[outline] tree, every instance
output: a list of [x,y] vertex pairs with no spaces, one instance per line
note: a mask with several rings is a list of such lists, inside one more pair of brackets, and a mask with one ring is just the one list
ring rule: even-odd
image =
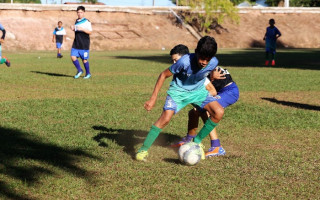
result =
[[225,18],[228,18],[232,20],[237,22],[239,21],[238,10],[233,4],[230,0],[181,0],[179,1],[180,5],[189,5],[192,9],[193,13],[197,16],[191,15],[190,14],[191,20],[186,20],[192,23],[196,20],[200,25],[199,31],[203,32],[207,32],[211,29],[224,22]]

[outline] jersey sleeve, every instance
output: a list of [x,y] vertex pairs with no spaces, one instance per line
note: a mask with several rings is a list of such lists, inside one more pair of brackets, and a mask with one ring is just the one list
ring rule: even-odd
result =
[[87,29],[90,31],[92,31],[92,26],[90,21],[87,26]]
[[1,31],[5,30],[2,24],[0,24],[0,29]]
[[53,35],[56,35],[56,27],[53,32]]
[[184,70],[185,64],[184,59],[185,61],[185,56],[183,56],[183,57],[178,60],[178,61],[169,67],[169,71],[170,70],[172,74],[176,74],[179,73],[183,68]]

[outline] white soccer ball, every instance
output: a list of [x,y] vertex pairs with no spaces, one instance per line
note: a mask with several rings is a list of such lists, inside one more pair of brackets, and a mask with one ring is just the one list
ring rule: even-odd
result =
[[201,153],[202,155],[201,148],[199,145],[199,144],[192,142],[188,142],[190,143],[186,143],[180,147],[178,152],[180,161],[186,164],[187,165],[194,165],[200,162],[201,158]]

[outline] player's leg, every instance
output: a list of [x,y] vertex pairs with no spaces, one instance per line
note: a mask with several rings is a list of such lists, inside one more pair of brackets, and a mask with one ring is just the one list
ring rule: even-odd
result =
[[5,63],[7,67],[10,67],[11,64],[9,60],[4,56],[2,56],[2,47],[0,44],[0,64],[1,64]]
[[62,58],[61,52],[61,48],[62,44],[60,43],[56,43],[57,53],[57,58]]
[[148,151],[151,146],[154,142],[164,127],[169,123],[171,119],[174,114],[174,111],[172,110],[164,110],[161,115],[160,117],[152,126],[141,148],[139,149],[137,154],[136,155],[136,160],[143,161],[145,161],[147,156],[148,156]]
[[266,48],[265,55],[265,65],[268,66],[269,64],[269,50],[270,49]]
[[[224,109],[233,104],[239,99],[239,90],[236,84],[237,83],[232,83],[222,89],[221,89],[216,97],[218,99],[217,101],[222,107]],[[225,151],[221,145],[218,136],[216,128],[214,130],[210,132],[211,146],[206,154],[206,157],[214,156],[225,155]]]
[[271,65],[274,66],[275,66],[275,56],[276,52],[275,49],[274,49],[271,54],[272,56],[272,60]]
[[194,137],[197,135],[196,131],[198,127],[199,119],[201,113],[195,108],[194,108],[190,110],[188,114],[188,132],[186,136],[176,143],[172,144],[171,147],[179,147],[186,143],[193,141]]
[[80,56],[83,62],[84,68],[85,66],[86,74],[84,78],[85,79],[89,79],[91,76],[89,63],[88,58],[89,60],[89,50],[82,50]]
[[71,59],[73,63],[77,70],[77,74],[73,77],[76,79],[80,77],[83,72],[81,68],[80,64],[77,58],[79,57],[79,50],[72,48],[71,51]]

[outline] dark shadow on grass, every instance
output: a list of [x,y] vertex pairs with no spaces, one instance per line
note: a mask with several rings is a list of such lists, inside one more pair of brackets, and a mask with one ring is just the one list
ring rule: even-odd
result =
[[[97,130],[102,131],[92,139],[99,143],[99,146],[106,147],[108,147],[107,143],[103,140],[106,139],[111,140],[115,142],[120,146],[124,146],[124,152],[133,157],[135,157],[134,156],[136,152],[135,145],[140,144],[142,144],[144,140],[148,133],[147,131],[137,130],[133,130],[117,129],[107,128],[103,126],[95,126],[91,127],[95,130]],[[153,145],[156,145],[170,148],[170,144],[175,141],[176,141],[182,138],[181,137],[167,133],[160,133]]]
[[[26,186],[31,186],[37,184],[44,175],[53,175],[56,173],[49,168],[55,167],[65,171],[75,177],[79,177],[89,181],[91,180],[89,173],[86,169],[78,166],[77,163],[82,159],[98,159],[97,157],[85,152],[82,150],[74,148],[65,148],[45,142],[43,142],[27,133],[18,130],[0,127],[0,174],[11,179],[25,183]],[[7,199],[34,199],[28,197],[23,193],[19,194],[16,190],[10,187],[13,183],[5,179],[0,181],[0,197],[4,196]]]
[[30,71],[30,72],[39,74],[51,76],[60,77],[74,77],[70,75],[61,74],[57,73],[46,72],[36,71]]
[[168,163],[179,165],[183,165],[183,164],[179,159],[169,158],[164,158],[163,160]]
[[[276,66],[267,66],[270,68],[277,68],[300,69],[307,69],[320,70],[320,49],[300,49],[278,48],[276,56]],[[265,51],[262,46],[263,44],[253,40],[252,45],[260,48],[243,49],[220,51],[218,50],[216,57],[218,58],[219,62],[219,66],[226,67],[267,67],[264,65],[265,61]],[[169,55],[151,55],[149,56],[115,56],[112,58],[122,59],[143,60],[155,62],[168,64],[168,68],[172,63]],[[281,43],[280,47],[284,45]]]
[[274,98],[269,98],[263,97],[260,99],[265,100],[273,103],[280,104],[286,106],[293,107],[301,109],[312,110],[316,111],[320,111],[320,106],[305,104],[298,103],[294,102],[286,101],[280,101]]

